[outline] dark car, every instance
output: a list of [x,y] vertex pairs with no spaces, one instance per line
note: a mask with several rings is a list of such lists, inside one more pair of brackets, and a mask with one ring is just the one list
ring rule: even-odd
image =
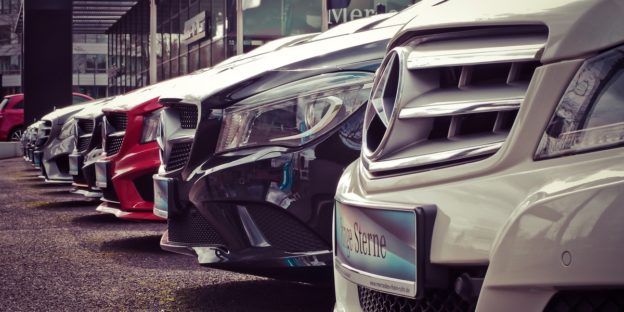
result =
[[196,256],[200,265],[282,279],[312,282],[327,282],[331,280],[332,258],[331,235],[333,199],[338,180],[344,168],[359,156],[363,118],[363,106],[370,92],[374,73],[382,60],[387,42],[416,13],[409,8],[394,17],[368,25],[348,34],[304,43],[203,73],[189,82],[188,86],[171,95],[163,94],[160,101],[166,108],[161,116],[162,169],[155,178],[155,209],[168,216],[168,231],[162,236],[161,247],[166,250]]

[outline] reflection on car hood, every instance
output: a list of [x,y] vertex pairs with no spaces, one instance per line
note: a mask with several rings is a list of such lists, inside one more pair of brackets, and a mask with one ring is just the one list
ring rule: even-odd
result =
[[106,110],[128,110],[161,96],[165,92],[167,92],[171,89],[180,88],[189,78],[198,74],[198,71],[187,75],[174,78],[160,82],[137,89],[125,94],[116,97],[106,104]]
[[95,117],[99,115],[103,115],[102,108],[111,103],[111,101],[116,97],[110,97],[106,98],[100,99],[89,102],[87,107],[73,115],[74,118],[91,118]]
[[444,29],[486,26],[525,25],[546,25],[549,31],[548,40],[541,61],[547,63],[562,59],[581,56],[588,53],[602,50],[621,43],[620,36],[614,36],[607,32],[601,32],[602,29],[624,29],[624,7],[620,1],[609,0],[601,1],[573,0],[534,0],[516,1],[480,0],[477,5],[471,1],[446,1],[434,6],[428,6],[422,10],[418,18],[410,21],[396,38],[400,38],[404,33],[423,32],[429,32],[434,29]]
[[[355,62],[383,57],[383,48],[380,55],[379,47],[375,44],[383,43],[384,48],[387,41],[398,31],[401,26],[394,26],[385,28],[366,31],[349,35],[306,43],[281,49],[276,51],[245,59],[234,63],[229,66],[217,67],[197,74],[185,84],[179,88],[171,89],[169,93],[163,93],[162,98],[171,98],[180,99],[185,102],[194,103],[200,102],[217,93],[235,85],[271,71],[299,71],[321,69],[327,72],[339,70],[341,65],[345,65],[345,60],[351,60]],[[335,55],[341,61],[332,63],[332,59]],[[345,58],[345,54],[349,54],[350,58]]]
[[93,102],[86,102],[84,103],[71,105],[66,107],[57,109],[50,113],[42,117],[42,120],[51,120],[49,121],[57,120],[57,123],[63,123],[68,117],[85,108]]

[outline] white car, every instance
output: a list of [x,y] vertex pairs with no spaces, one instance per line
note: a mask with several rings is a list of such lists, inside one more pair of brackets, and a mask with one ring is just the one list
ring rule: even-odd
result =
[[431,2],[425,12],[405,26],[389,44],[387,56],[377,73],[365,119],[361,158],[346,169],[337,188],[334,227],[334,270],[337,311],[607,311],[624,309],[624,129],[624,0],[536,0],[514,1],[488,0],[454,0]]

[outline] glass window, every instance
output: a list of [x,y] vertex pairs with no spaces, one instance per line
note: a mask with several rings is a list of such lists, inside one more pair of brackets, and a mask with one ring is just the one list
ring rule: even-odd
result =
[[10,100],[7,98],[3,98],[1,102],[0,103],[0,111],[4,110],[4,109],[6,105]]
[[73,72],[76,73],[86,73],[87,63],[87,56],[84,54],[74,54],[73,57]]
[[18,102],[11,108],[14,109],[24,109],[24,101],[22,100]]
[[414,3],[413,0],[353,0],[349,1],[341,0],[329,0],[328,2],[329,26],[331,27],[335,25],[380,13],[396,12],[400,11]]
[[11,42],[11,33],[12,33],[10,25],[0,25],[0,44],[10,44]]
[[106,63],[106,55],[102,54],[97,54],[95,57],[96,68],[96,72],[99,73],[105,73],[107,72]]
[[73,95],[73,99],[72,103],[75,104],[76,104],[80,103],[85,102],[90,100],[81,96]]

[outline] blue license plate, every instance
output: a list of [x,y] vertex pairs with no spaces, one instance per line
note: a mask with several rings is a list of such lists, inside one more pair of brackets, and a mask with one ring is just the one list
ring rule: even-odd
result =
[[356,284],[384,292],[409,297],[415,297],[417,292],[417,251],[416,214],[414,210],[404,210],[378,209],[357,207],[336,202],[335,217],[335,246],[336,268],[342,276]]

